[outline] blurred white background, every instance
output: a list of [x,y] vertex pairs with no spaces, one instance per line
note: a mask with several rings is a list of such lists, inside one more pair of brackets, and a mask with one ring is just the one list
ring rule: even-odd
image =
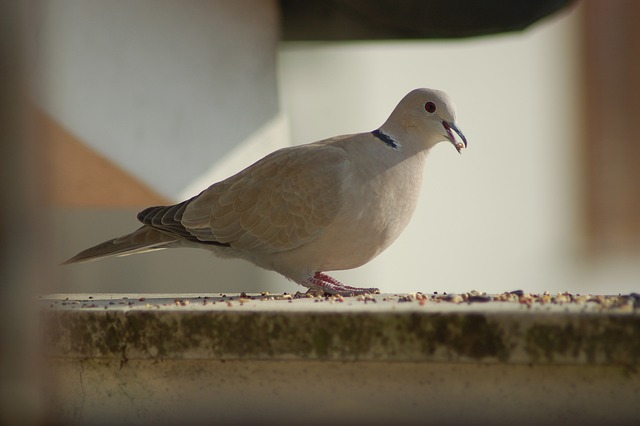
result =
[[284,45],[280,53],[280,84],[284,109],[289,118],[293,143],[317,140],[333,135],[375,129],[385,120],[391,109],[404,94],[416,87],[430,87],[444,90],[452,96],[458,107],[458,122],[469,140],[469,147],[460,157],[450,145],[439,144],[428,159],[422,196],[413,220],[406,231],[393,246],[371,263],[356,270],[334,274],[347,282],[378,286],[389,291],[438,291],[459,292],[473,289],[496,292],[521,288],[533,291],[583,289],[575,275],[576,172],[572,153],[575,149],[577,122],[575,14],[558,16],[523,34],[494,36],[473,40],[436,42],[345,43],[340,45],[304,44]]
[[[579,28],[580,6],[544,20],[524,32],[453,41],[318,43],[283,43],[279,46],[277,69],[280,100],[291,141],[283,131],[282,145],[306,143],[340,134],[373,130],[382,124],[402,96],[415,87],[439,88],[449,93],[458,105],[458,121],[470,143],[461,156],[448,144],[437,145],[428,159],[422,196],[412,223],[391,248],[362,268],[330,274],[352,286],[377,286],[384,292],[461,292],[473,289],[492,293],[521,289],[532,292],[550,291],[613,293],[635,291],[639,289],[640,262],[637,256],[591,257],[585,255],[580,197],[583,190],[579,164],[581,88]],[[296,292],[299,288],[273,272],[259,271],[245,262],[213,259],[206,251],[173,250],[62,268],[55,291],[205,292],[259,290]],[[135,229],[135,211],[103,211],[100,217],[112,217],[112,226],[89,230],[81,222],[76,211],[56,209],[56,241],[61,260],[90,245]],[[242,154],[246,166],[262,156],[262,151]]]
[[356,270],[334,273],[336,277],[352,284],[376,285],[387,291],[436,291],[459,292],[475,289],[492,293],[520,289],[533,292],[558,291],[611,293],[637,291],[640,287],[640,259],[635,255],[587,260],[583,248],[579,153],[581,93],[580,46],[578,36],[581,8],[552,17],[523,33],[484,37],[471,40],[432,42],[346,43],[335,45],[312,43],[289,44],[281,47],[279,84],[285,112],[289,118],[293,142],[297,144],[340,134],[373,129],[381,124],[400,97],[415,87],[439,88],[451,94],[458,107],[458,121],[469,140],[469,148],[460,156],[447,143],[435,147],[428,160],[422,196],[413,220],[395,244],[375,260]]

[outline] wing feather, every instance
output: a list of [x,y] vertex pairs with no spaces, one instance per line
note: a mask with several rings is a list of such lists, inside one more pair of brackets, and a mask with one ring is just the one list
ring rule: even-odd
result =
[[202,242],[211,241],[227,244],[234,248],[266,253],[290,250],[315,238],[322,229],[332,222],[342,205],[341,191],[345,168],[348,163],[345,152],[339,148],[324,144],[312,144],[282,149],[271,154],[239,173],[210,187],[186,204],[181,212],[181,223],[186,231]]

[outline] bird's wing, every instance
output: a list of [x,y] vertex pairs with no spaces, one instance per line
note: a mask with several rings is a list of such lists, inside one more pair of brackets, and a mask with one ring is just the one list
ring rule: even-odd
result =
[[213,242],[256,253],[272,253],[290,250],[312,241],[335,217],[342,205],[342,185],[349,162],[345,151],[330,144],[317,143],[281,149],[271,154],[235,175],[210,187],[189,202],[181,213],[181,224],[188,233],[202,242]]

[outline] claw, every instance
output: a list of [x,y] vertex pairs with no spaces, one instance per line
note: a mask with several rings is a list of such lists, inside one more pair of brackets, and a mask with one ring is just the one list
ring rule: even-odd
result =
[[316,272],[313,277],[310,277],[301,284],[311,289],[320,290],[329,294],[335,294],[343,296],[350,296],[366,294],[378,294],[381,292],[376,288],[361,288],[344,285],[336,279],[320,272]]

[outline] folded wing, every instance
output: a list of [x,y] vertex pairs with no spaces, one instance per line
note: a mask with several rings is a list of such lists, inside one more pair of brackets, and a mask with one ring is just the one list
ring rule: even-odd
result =
[[348,160],[342,149],[322,144],[311,144],[276,151],[239,173],[219,183],[213,185],[191,200],[176,206],[173,214],[179,221],[183,229],[170,223],[160,225],[187,238],[195,238],[200,242],[217,244],[258,253],[273,253],[294,249],[316,238],[323,228],[332,222],[342,205],[342,184]]

